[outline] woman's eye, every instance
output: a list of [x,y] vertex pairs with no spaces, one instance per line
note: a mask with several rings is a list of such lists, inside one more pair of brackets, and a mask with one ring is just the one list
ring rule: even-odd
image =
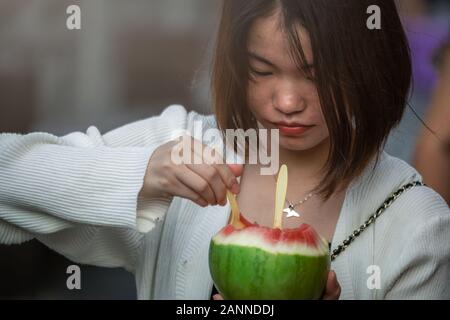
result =
[[273,75],[273,73],[272,72],[268,72],[258,71],[254,69],[250,69],[251,73],[252,73],[257,76],[265,77]]

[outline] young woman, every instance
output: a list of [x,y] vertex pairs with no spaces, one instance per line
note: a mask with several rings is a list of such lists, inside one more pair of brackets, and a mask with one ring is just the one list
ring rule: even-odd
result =
[[[208,267],[208,250],[211,237],[227,224],[230,211],[225,195],[227,188],[238,194],[237,199],[241,210],[247,219],[266,226],[273,220],[275,177],[260,174],[261,163],[234,167],[216,164],[174,164],[171,155],[182,129],[193,134],[195,121],[202,121],[203,129],[280,129],[279,161],[289,166],[288,201],[297,204],[294,209],[302,213],[300,217],[284,218],[284,227],[295,227],[306,221],[330,241],[333,252],[332,270],[323,298],[337,298],[350,299],[379,299],[450,298],[450,210],[438,193],[422,184],[421,176],[406,163],[383,152],[384,143],[391,129],[398,124],[403,114],[411,81],[411,68],[408,47],[394,1],[380,0],[225,0],[223,7],[213,71],[214,115],[202,115],[177,105],[170,106],[158,116],[130,124],[103,135],[93,126],[85,133],[73,133],[61,138],[41,132],[25,135],[3,134],[0,141],[0,241],[7,244],[20,243],[35,238],[78,263],[122,267],[135,274],[139,299],[209,299],[213,286]],[[366,25],[367,7],[377,4],[381,10],[381,30],[369,30]],[[369,219],[377,210],[379,217]],[[395,198],[385,201],[395,191]]]

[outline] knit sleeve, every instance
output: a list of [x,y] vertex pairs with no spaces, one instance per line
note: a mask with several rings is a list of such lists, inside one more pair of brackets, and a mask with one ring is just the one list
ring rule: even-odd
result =
[[428,198],[421,197],[416,203],[416,209],[411,209],[411,217],[415,215],[414,211],[420,210],[424,213],[421,220],[415,220],[418,222],[406,239],[402,245],[403,249],[394,263],[396,265],[391,268],[394,270],[387,284],[388,288],[385,299],[450,299],[450,210],[443,199],[436,193],[429,188],[426,192]]
[[[182,106],[174,105],[167,108],[159,115],[124,126],[102,135],[96,127],[90,127],[86,133],[77,132],[61,137],[39,132],[25,135],[0,134],[0,243],[5,244],[19,243],[35,238],[43,241],[50,247],[75,260],[80,260],[85,263],[91,263],[86,257],[96,256],[89,250],[98,247],[91,242],[108,246],[107,253],[98,264],[110,266],[125,264],[121,259],[117,260],[117,256],[123,255],[124,245],[136,250],[141,237],[138,231],[147,232],[154,228],[156,221],[161,219],[168,209],[171,199],[156,199],[152,201],[138,198],[150,157],[156,148],[180,135],[186,127],[188,114]],[[115,247],[122,252],[115,256]],[[111,241],[118,245],[111,245]]]

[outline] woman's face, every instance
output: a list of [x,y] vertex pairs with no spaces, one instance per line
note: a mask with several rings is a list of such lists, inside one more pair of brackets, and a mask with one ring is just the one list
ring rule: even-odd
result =
[[[290,56],[287,38],[279,28],[279,15],[275,14],[270,17],[260,19],[255,21],[249,33],[248,46],[251,80],[249,84],[248,98],[249,106],[259,125],[267,129],[280,129],[280,148],[296,151],[304,151],[318,146],[328,139],[329,133],[322,112],[316,87],[313,79],[311,79],[298,68]],[[308,34],[303,28],[299,27],[298,32],[308,64],[305,68],[310,68],[314,75],[313,56]]]

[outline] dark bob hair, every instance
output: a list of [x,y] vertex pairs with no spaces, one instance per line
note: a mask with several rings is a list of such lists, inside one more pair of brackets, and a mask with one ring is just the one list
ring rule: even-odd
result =
[[[340,184],[346,185],[359,176],[372,159],[383,149],[391,129],[398,125],[404,113],[412,80],[411,59],[407,39],[394,0],[224,0],[212,71],[212,90],[214,111],[219,129],[225,135],[225,129],[244,129],[257,128],[256,121],[247,105],[247,93],[250,76],[248,59],[247,42],[249,30],[255,20],[269,16],[280,8],[283,29],[289,41],[293,58],[299,67],[305,64],[305,57],[296,27],[300,24],[309,33],[315,66],[315,79],[322,110],[330,133],[330,148],[327,162],[323,169],[324,177],[314,191],[327,200]],[[376,4],[381,10],[381,29],[370,30],[367,26],[367,8]]]

